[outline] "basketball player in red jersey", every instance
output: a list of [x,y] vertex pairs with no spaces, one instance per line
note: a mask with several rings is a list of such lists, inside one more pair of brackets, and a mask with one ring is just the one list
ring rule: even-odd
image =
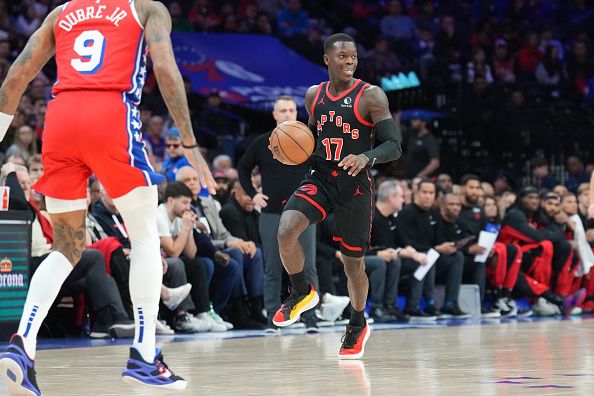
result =
[[94,172],[112,198],[124,219],[131,242],[130,291],[133,303],[136,332],[127,367],[122,374],[124,380],[161,388],[184,389],[187,382],[168,369],[159,350],[155,350],[155,329],[162,273],[156,218],[157,212],[157,183],[164,182],[164,177],[153,170],[148,160],[141,135],[138,105],[146,74],[147,46],[150,52],[159,87],[170,112],[182,135],[186,156],[199,173],[201,181],[214,194],[215,185],[205,162],[198,150],[191,125],[183,82],[174,58],[170,38],[171,18],[162,3],[147,0],[72,0],[52,11],[31,38],[10,69],[0,89],[0,140],[4,137],[24,90],[49,59],[55,54],[58,74],[53,90],[55,97],[49,104],[46,115],[42,159],[46,171],[34,188],[45,196],[54,232],[54,250],[42,263],[32,279],[18,331],[12,338],[6,352],[0,360],[0,374],[11,394],[39,395],[34,366],[37,333],[62,284],[78,261],[85,246],[86,188],[87,178]]
[[[368,284],[363,257],[369,245],[372,215],[374,206],[372,181],[370,169],[374,164],[396,160],[401,156],[401,147],[397,137],[397,127],[390,112],[387,97],[380,88],[353,78],[358,62],[355,41],[347,34],[336,34],[329,37],[324,44],[324,61],[328,67],[329,81],[310,87],[305,96],[305,105],[309,115],[309,127],[317,138],[317,143],[312,160],[311,171],[286,204],[280,222],[278,236],[281,259],[290,277],[292,286],[290,295],[274,316],[273,321],[276,326],[287,326],[297,321],[303,312],[316,306],[319,300],[318,292],[305,280],[303,250],[298,241],[298,237],[310,224],[323,221],[329,212],[333,210],[339,235],[334,236],[334,240],[340,243],[341,257],[347,277],[352,313],[339,353],[340,359],[360,359],[370,332],[364,314],[368,290]],[[374,148],[376,137],[380,144]]]

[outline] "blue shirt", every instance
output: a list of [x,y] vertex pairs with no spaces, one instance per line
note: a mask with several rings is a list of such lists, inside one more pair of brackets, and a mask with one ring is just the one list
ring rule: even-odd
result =
[[177,170],[185,166],[191,166],[191,165],[185,156],[181,156],[176,158],[169,157],[164,161],[161,172],[166,176],[168,181],[176,181],[176,176]]

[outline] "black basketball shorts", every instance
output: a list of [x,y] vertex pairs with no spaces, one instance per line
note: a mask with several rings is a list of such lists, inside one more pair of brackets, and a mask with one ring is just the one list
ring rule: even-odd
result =
[[370,171],[367,167],[354,177],[349,175],[346,171],[330,165],[323,165],[316,161],[312,167],[312,172],[308,174],[286,204],[284,210],[295,210],[304,214],[312,224],[322,222],[333,211],[338,235],[333,237],[334,241],[340,243],[342,254],[353,257],[360,257],[364,256],[369,246],[374,203],[373,198],[373,184]]

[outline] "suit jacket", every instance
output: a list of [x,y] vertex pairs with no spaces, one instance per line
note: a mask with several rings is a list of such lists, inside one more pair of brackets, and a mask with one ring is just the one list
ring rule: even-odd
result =
[[193,201],[192,205],[197,211],[198,217],[204,215],[209,223],[213,245],[218,248],[224,248],[227,242],[240,239],[233,236],[225,227],[219,215],[219,210],[213,198],[211,197],[204,198],[199,198]]

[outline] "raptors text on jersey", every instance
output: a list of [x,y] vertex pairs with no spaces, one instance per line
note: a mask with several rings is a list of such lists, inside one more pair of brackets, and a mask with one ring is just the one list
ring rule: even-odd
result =
[[363,93],[369,84],[360,80],[356,80],[351,87],[335,97],[329,91],[328,86],[329,82],[323,82],[318,87],[316,95],[311,107],[311,114],[315,120],[317,132],[317,141],[315,155],[325,160],[338,163],[346,156],[350,154],[358,155],[373,148],[374,140],[374,124],[364,119],[359,112],[359,103]]

